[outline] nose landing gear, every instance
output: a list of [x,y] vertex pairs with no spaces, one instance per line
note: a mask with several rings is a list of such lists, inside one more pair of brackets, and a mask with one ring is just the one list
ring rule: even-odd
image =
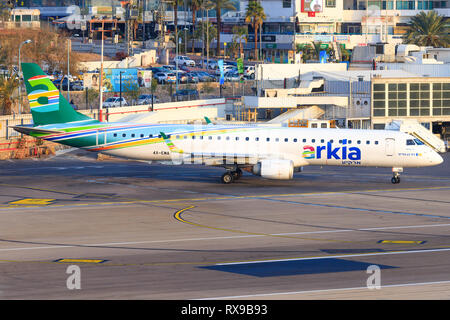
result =
[[391,178],[391,182],[394,184],[396,184],[400,183],[400,172],[403,172],[403,168],[394,168],[392,169],[393,173],[393,177]]

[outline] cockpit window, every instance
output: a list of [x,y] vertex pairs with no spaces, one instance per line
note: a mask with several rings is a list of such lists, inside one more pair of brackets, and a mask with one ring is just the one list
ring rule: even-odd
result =
[[418,145],[424,145],[424,144],[421,140],[417,139],[414,139],[415,143]]
[[406,141],[406,145],[415,145],[415,143],[413,139],[409,139]]

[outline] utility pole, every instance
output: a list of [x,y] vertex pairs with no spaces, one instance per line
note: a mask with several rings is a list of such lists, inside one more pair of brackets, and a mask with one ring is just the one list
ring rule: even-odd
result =
[[101,44],[101,59],[100,76],[100,80],[99,87],[100,85],[99,92],[100,92],[99,96],[100,100],[99,105],[99,120],[101,123],[103,116],[102,114],[103,110],[103,70],[104,50],[104,29],[101,29],[101,37],[102,35]]
[[70,104],[70,57],[71,41],[72,40],[68,39],[67,50],[67,86],[68,86],[67,91],[67,99]]

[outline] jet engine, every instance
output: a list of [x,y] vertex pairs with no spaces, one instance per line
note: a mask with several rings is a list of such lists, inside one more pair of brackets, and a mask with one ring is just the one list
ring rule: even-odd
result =
[[252,173],[268,179],[274,179],[285,180],[292,179],[294,170],[293,163],[291,160],[285,160],[277,159],[275,160],[263,160],[254,165],[252,169]]

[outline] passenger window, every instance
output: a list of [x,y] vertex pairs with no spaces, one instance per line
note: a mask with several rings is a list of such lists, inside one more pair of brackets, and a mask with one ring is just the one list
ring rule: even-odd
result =
[[181,137],[178,135],[177,134],[176,139],[179,139]]
[[117,133],[114,133],[113,136],[116,137],[117,137]]
[[348,142],[346,143],[351,144],[352,142],[352,140],[348,140]]
[[259,141],[259,137],[257,137],[256,136],[255,141]]
[[143,138],[144,136],[144,134],[140,134],[140,137]]
[[211,140],[212,140],[212,136],[209,136],[208,139]]
[[415,145],[415,144],[414,140],[410,139],[409,138],[406,142],[406,145]]
[[266,138],[266,141],[269,142],[270,140],[270,138]]
[[279,138],[276,138],[275,141],[278,142],[279,142]]
[[314,143],[315,143],[315,139],[312,139],[311,142]]
[[217,136],[217,139],[220,140],[221,140],[221,136]]
[[288,138],[285,138],[284,141],[287,142],[288,142]]
[[297,142],[297,138],[295,138],[294,137],[293,142]]
[[332,139],[328,142],[333,143],[335,141]]
[[249,141],[249,137],[246,137],[245,140],[248,141]]
[[418,145],[424,145],[424,144],[421,140],[417,139],[414,139],[415,143]]
[[368,141],[367,139],[366,144],[369,145],[370,143],[369,139]]
[[126,134],[122,134],[122,137],[126,137]]
[[135,137],[135,134],[131,134],[131,137]]
[[302,140],[305,144],[307,140],[305,139]]
[[154,136],[151,134],[150,133],[149,138],[152,138]]
[[375,141],[375,145],[378,145],[378,141]]
[[324,143],[324,139],[321,139],[321,143]]
[[235,140],[238,141],[239,139],[239,137],[235,137]]
[[359,140],[358,139],[357,144],[360,144],[362,142]]

